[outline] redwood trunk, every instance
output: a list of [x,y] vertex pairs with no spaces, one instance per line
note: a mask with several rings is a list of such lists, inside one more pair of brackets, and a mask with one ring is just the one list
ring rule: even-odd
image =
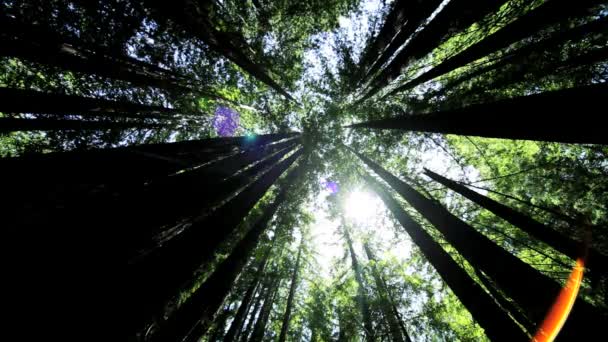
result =
[[[141,297],[142,304],[154,311],[152,304],[156,302],[157,308],[171,296],[177,293],[182,284],[190,283],[194,273],[201,263],[201,254],[206,261],[217,248],[218,243],[224,240],[265,192],[272,183],[299,155],[295,154],[266,175],[262,177],[259,185],[255,184],[237,196],[237,200],[231,202],[218,210],[203,227],[190,227],[191,231],[185,231],[169,246],[159,248],[159,253],[154,256],[155,260],[144,265],[144,270],[150,271],[133,281],[162,285],[157,287],[156,291],[149,293],[150,297]],[[188,336],[198,338],[206,332],[214,314],[221,305],[244,266],[248,257],[257,245],[258,240],[281,203],[285,200],[287,192],[301,172],[302,164],[294,169],[287,175],[286,182],[273,202],[265,210],[263,214],[240,242],[234,248],[230,256],[221,263],[209,277],[169,319],[161,324],[156,340],[161,341],[184,338]],[[206,234],[204,227],[214,223],[223,230],[213,235]],[[163,254],[163,248],[172,248]],[[191,258],[190,253],[200,256]],[[141,287],[134,287],[142,293]],[[238,198],[244,193],[245,198]],[[150,282],[149,278],[156,280]]]
[[[593,85],[513,98],[491,103],[473,105],[464,108],[426,114],[406,114],[396,117],[355,124],[349,127],[358,128],[398,129],[408,131],[415,131],[509,139],[517,139],[588,144],[608,144],[608,136],[603,129],[603,122],[600,108],[604,107],[604,99],[608,93],[608,85],[604,84]],[[566,116],[558,113],[576,113],[576,119]]]
[[485,331],[491,341],[528,341],[528,338],[505,311],[501,310],[492,299],[452,258],[428,233],[401,208],[400,204],[385,191],[379,183],[369,177],[365,177],[368,183],[380,197],[393,215],[399,222],[430,263],[477,322]]
[[[423,196],[410,186],[385,170],[365,156],[353,151],[357,155],[409,203],[415,209],[441,232],[446,239],[474,268],[478,268],[490,277],[503,291],[517,302],[525,311],[532,321],[539,323],[544,319],[545,315],[556,299],[561,289],[560,285],[500,247],[470,226],[450,213],[438,203]],[[583,330],[589,331],[591,322],[596,328],[606,323],[606,317],[601,311],[579,298],[574,305],[573,310],[562,330],[560,336],[572,337],[578,334]]]
[[290,290],[287,301],[286,306],[286,310],[284,314],[280,334],[278,340],[280,342],[285,342],[289,328],[293,303],[298,282],[298,275],[303,244],[301,243],[296,260],[292,273],[292,277],[290,286]]
[[[434,180],[465,197],[515,226],[520,228],[532,236],[542,241],[565,255],[575,260],[582,258],[585,251],[584,244],[564,236],[550,227],[543,224],[526,215],[496,201],[471,190],[466,187],[433,172],[425,168],[425,174]],[[608,258],[595,250],[589,250],[589,267],[595,265],[608,265]]]

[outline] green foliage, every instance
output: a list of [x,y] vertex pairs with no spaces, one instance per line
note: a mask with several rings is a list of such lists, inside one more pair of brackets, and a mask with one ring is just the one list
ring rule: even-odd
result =
[[[389,3],[351,0],[233,0],[208,2],[208,16],[214,28],[241,42],[242,52],[269,71],[273,79],[293,94],[297,101],[291,103],[196,38],[186,34],[174,23],[157,21],[139,1],[5,1],[0,10],[56,31],[68,40],[87,46],[103,46],[117,55],[130,56],[174,72],[187,80],[192,90],[163,90],[66,70],[10,57],[0,58],[0,86],[30,89],[178,108],[180,116],[156,129],[109,131],[14,132],[0,135],[0,158],[37,153],[198,139],[218,136],[211,122],[217,106],[226,106],[240,113],[237,135],[301,131],[307,171],[282,205],[224,304],[227,321],[215,321],[214,331],[226,331],[266,252],[271,251],[262,280],[277,276],[282,279],[266,331],[265,340],[277,339],[289,291],[289,281],[299,243],[304,240],[301,274],[288,335],[288,341],[362,341],[364,337],[358,299],[358,285],[339,227],[332,236],[341,255],[320,261],[323,247],[312,233],[322,220],[340,223],[349,193],[363,188],[360,174],[368,171],[345,145],[367,155],[394,174],[437,201],[500,246],[562,284],[573,262],[547,245],[421,175],[424,166],[478,188],[482,193],[553,227],[558,232],[582,241],[582,225],[592,227],[592,246],[602,252],[608,251],[608,147],[387,131],[353,130],[343,127],[351,123],[382,118],[399,113],[421,113],[587,84],[607,82],[606,59],[583,65],[568,65],[567,60],[607,47],[605,33],[566,42],[525,55],[518,63],[509,63],[451,86],[453,82],[497,61],[522,47],[537,43],[554,33],[605,16],[598,11],[554,26],[403,94],[354,104],[361,91],[356,72],[363,43],[373,37]],[[351,224],[355,250],[360,259],[375,332],[385,341],[389,332],[381,309],[383,303],[371,272],[377,268],[413,341],[486,341],[486,335],[397,223],[382,208],[376,226]],[[508,1],[498,12],[449,37],[428,56],[410,64],[386,90],[397,86],[488,36],[543,1]],[[282,179],[260,201],[229,239],[216,252],[214,261],[196,275],[196,279],[166,310],[168,314],[185,301],[231,252],[276,193]],[[599,276],[584,281],[581,297],[606,309],[608,280]],[[479,281],[471,265],[416,213],[411,213],[474,279]],[[367,260],[361,246],[368,242],[377,253],[377,261]],[[0,117],[47,118],[45,114],[0,113]],[[338,195],[328,195],[323,183],[329,179],[340,186]],[[83,119],[76,112],[65,117]],[[329,264],[329,274],[319,271]],[[352,18],[350,27],[340,23]],[[574,121],[577,113],[566,113]],[[261,284],[255,298],[263,293]]]

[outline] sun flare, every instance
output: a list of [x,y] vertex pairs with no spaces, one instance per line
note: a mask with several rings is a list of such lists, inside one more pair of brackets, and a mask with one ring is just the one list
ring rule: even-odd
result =
[[375,199],[371,194],[365,191],[357,190],[348,195],[345,204],[345,213],[347,217],[355,221],[355,222],[363,224],[369,222],[373,218],[376,213],[376,209],[377,207]]

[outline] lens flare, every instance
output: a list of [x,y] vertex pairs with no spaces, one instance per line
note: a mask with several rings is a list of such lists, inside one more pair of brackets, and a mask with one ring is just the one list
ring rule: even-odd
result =
[[587,225],[583,227],[585,232],[583,242],[583,246],[582,257],[576,260],[576,264],[571,272],[565,285],[560,292],[556,300],[532,340],[532,342],[551,342],[555,340],[567,319],[575,302],[582,282],[585,264],[587,259],[591,241],[592,233],[590,226]]
[[537,342],[550,342],[554,341],[565,322],[575,302],[583,278],[584,264],[583,259],[578,259],[574,268],[570,274],[565,286],[560,292],[556,301],[538,330],[532,341]]

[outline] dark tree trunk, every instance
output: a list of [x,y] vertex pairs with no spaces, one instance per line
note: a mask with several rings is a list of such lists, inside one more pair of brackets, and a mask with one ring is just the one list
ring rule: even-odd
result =
[[183,79],[170,71],[123,55],[119,55],[106,51],[100,47],[91,48],[80,46],[76,43],[67,41],[55,34],[50,32],[50,29],[21,23],[16,20],[3,16],[0,20],[0,55],[15,57],[38,63],[55,66],[62,69],[126,81],[138,86],[148,86],[167,89],[190,90],[190,88]]
[[567,1],[557,0],[552,0],[545,2],[536,8],[526,13],[511,23],[491,34],[479,42],[471,46],[454,56],[449,58],[433,68],[412,80],[407,82],[403,85],[398,87],[386,95],[387,96],[409,89],[452,71],[467,64],[501,49],[507,47],[511,44],[529,36],[544,28],[576,16],[588,14],[590,8],[603,2],[600,0],[584,0],[573,3]]
[[[517,65],[511,70],[507,70],[493,76],[491,86],[494,89],[500,89],[519,82],[529,79],[537,79],[545,77],[548,75],[554,75],[562,73],[567,73],[580,67],[586,67],[603,62],[608,59],[608,48],[607,47],[591,50],[583,54],[571,57],[567,59],[554,62],[540,63],[534,60],[530,61],[526,60]],[[465,92],[459,93],[459,96],[466,98],[474,98],[481,93],[485,93],[485,89],[481,89],[478,87],[472,87]]]
[[243,37],[235,37],[234,33],[229,34],[216,30],[214,26],[209,20],[207,12],[212,4],[204,2],[205,4],[192,0],[180,0],[175,3],[170,3],[160,0],[147,0],[146,2],[154,11],[156,16],[162,18],[170,18],[183,27],[191,34],[205,42],[210,48],[223,55],[250,74],[290,100],[294,100],[285,90],[270,77],[268,71],[264,69],[261,65],[257,64],[247,55],[246,51],[249,47],[247,46]]
[[244,296],[238,309],[234,319],[229,329],[222,340],[225,342],[232,342],[237,339],[243,325],[252,300],[261,278],[264,273],[265,268],[268,262],[269,257],[277,235],[275,234],[273,241],[266,252],[256,271],[256,275]]
[[[401,6],[396,6],[395,11],[387,16],[386,22],[378,36],[377,40],[367,47],[369,56],[365,55],[360,64],[366,72],[362,83],[375,74],[420,26],[423,22],[437,7],[442,2],[439,0],[426,0],[424,1],[395,1],[399,3],[406,2]],[[403,16],[407,19],[404,24],[403,20],[395,20]],[[388,29],[385,29],[388,25]]]
[[141,119],[150,118],[170,118],[170,113],[176,113],[176,110],[159,106],[151,106],[126,102],[115,101],[69,95],[52,94],[31,90],[0,87],[0,111],[7,113],[45,114],[62,116],[71,115],[77,115],[114,118],[137,118]]
[[[409,203],[415,209],[441,232],[446,239],[474,268],[478,268],[486,274],[510,297],[523,308],[532,321],[540,323],[560,292],[560,285],[537,270],[500,247],[492,241],[458,218],[450,213],[437,202],[426,198],[410,186],[385,170],[365,156],[353,151],[357,155]],[[584,330],[590,331],[589,324],[599,327],[606,323],[606,317],[601,311],[579,298],[574,305],[572,312],[562,330],[560,336],[572,337]]]
[[[586,248],[583,243],[571,239],[561,234],[550,227],[543,224],[526,215],[515,210],[492,199],[479,194],[453,181],[435,173],[425,168],[425,174],[434,180],[465,197],[515,226],[520,228],[524,231],[547,244],[563,254],[568,256],[574,260],[583,257]],[[596,250],[590,249],[586,267],[593,268],[594,265],[601,267],[608,264],[608,258]]]
[[297,288],[299,267],[300,267],[300,261],[303,245],[301,242],[298,253],[294,267],[292,273],[292,277],[290,287],[290,291],[287,299],[286,308],[283,318],[280,334],[278,340],[280,342],[285,342],[289,328],[290,323],[294,297],[295,297],[295,292]]
[[[234,248],[230,256],[220,263],[209,277],[168,320],[160,324],[158,335],[153,340],[162,341],[180,339],[190,336],[190,338],[198,338],[206,332],[214,315],[228,294],[232,285],[242,270],[248,257],[256,247],[260,237],[267,227],[279,206],[285,199],[287,192],[302,172],[303,166],[299,165],[288,174],[281,190],[272,203],[266,207],[262,215],[244,237]],[[182,253],[185,248],[193,251],[210,244],[201,241],[214,239],[203,235],[197,238],[189,237],[196,243],[194,248],[189,248],[182,244],[179,252]],[[180,255],[169,255],[171,259],[159,258],[160,262],[165,262],[169,269],[182,268],[181,263],[178,268],[179,259],[173,258]],[[192,275],[200,262],[200,258],[194,258],[192,263],[188,262],[189,269],[184,268],[183,276]],[[237,215],[236,210],[224,211],[220,209],[221,215],[217,216],[219,222],[226,224],[229,215]],[[234,220],[228,227],[227,231],[221,233],[222,237],[218,242],[228,235],[239,221]],[[247,204],[247,210],[241,213],[246,214],[266,190],[264,189],[252,204]],[[160,266],[152,269],[155,277],[161,270]],[[182,285],[190,281],[180,274]],[[211,245],[209,250],[203,253],[208,255],[210,251],[215,250],[216,246]],[[171,278],[176,277],[177,273],[171,271]],[[288,160],[285,164],[286,168],[292,163]],[[276,177],[284,170],[278,169]],[[177,289],[171,291],[175,294]]]
[[475,22],[481,19],[485,16],[498,10],[507,0],[492,0],[481,3],[467,0],[453,0],[448,3],[426,27],[412,37],[408,43],[380,73],[373,81],[373,86],[360,101],[368,99],[393,80],[398,77],[402,69],[406,67],[413,61],[422,58],[445,41],[454,33],[465,29]]
[[541,210],[554,216],[565,222],[569,223],[571,225],[575,225],[580,224],[579,220],[573,218],[559,211],[554,208],[550,208],[546,206],[534,204],[527,200],[522,199],[515,196],[510,195],[485,187],[477,186],[470,183],[460,183],[463,185],[474,188],[486,191],[517,202],[532,208]]
[[13,180],[25,179],[29,182],[35,181],[39,183],[81,183],[94,184],[114,182],[123,183],[130,181],[138,181],[145,182],[157,177],[163,177],[186,168],[201,164],[224,154],[244,149],[255,148],[296,135],[288,132],[288,134],[272,134],[248,137],[215,138],[160,144],[154,144],[84,151],[59,152],[0,159],[0,167],[5,175]]
[[526,329],[528,333],[533,334],[537,329],[535,324],[529,320],[514,303],[506,298],[503,294],[499,293],[498,289],[495,286],[488,277],[484,274],[478,269],[475,269],[477,276],[500,307],[501,307],[510,314],[512,318],[513,318]]
[[375,340],[374,333],[370,311],[370,307],[366,292],[366,286],[360,266],[354,249],[352,240],[347,226],[343,219],[342,226],[343,224],[344,234],[351,258],[352,267],[355,274],[355,278],[358,284],[358,299],[365,332],[366,340],[372,342]]
[[493,341],[528,341],[529,339],[510,317],[496,305],[492,299],[452,258],[427,232],[404,211],[396,200],[387,193],[378,182],[366,176],[366,181],[380,197],[391,212],[421,251],[426,258],[477,322],[484,330],[489,339]]
[[270,315],[273,306],[279,290],[281,282],[280,276],[276,275],[274,280],[268,292],[263,305],[259,316],[254,326],[252,334],[249,340],[251,342],[260,342],[263,340]]
[[376,260],[370,248],[366,242],[363,246],[369,261],[372,261],[372,271],[378,293],[382,302],[382,309],[389,326],[389,330],[392,341],[402,342],[404,341],[411,342],[411,340],[398,311],[394,301],[390,292],[376,265]]
[[266,287],[261,286],[254,306],[252,311],[250,314],[249,319],[245,328],[239,336],[237,335],[238,340],[242,342],[247,342],[252,332],[256,318],[259,314],[263,303],[263,299],[266,297],[266,293],[271,289],[268,288],[269,284],[267,281]]
[[[173,226],[181,219],[195,216],[205,208],[211,208],[217,205],[236,194],[238,190],[248,185],[280,160],[297,146],[298,141],[289,141],[286,147],[239,173],[224,180],[222,175],[218,172],[212,176],[207,175],[209,170],[204,167],[200,169],[185,172],[163,179],[156,183],[152,182],[142,191],[137,191],[134,196],[126,196],[122,204],[118,204],[118,210],[122,207],[129,210],[122,215],[125,224],[132,227],[128,235],[133,237],[126,241],[126,245],[130,245],[133,252],[130,257],[136,256],[139,252],[153,247],[156,243],[155,235],[163,233],[162,227]],[[272,153],[286,144],[280,143],[259,150],[252,154],[262,158],[268,156],[263,153]],[[221,168],[226,175],[240,170],[233,170],[229,173],[227,168]],[[128,222],[128,218],[132,218],[133,222]],[[198,197],[197,201],[191,200]],[[241,154],[235,156],[241,157]],[[256,161],[252,159],[248,161]]]
[[[395,129],[449,134],[479,136],[493,138],[516,139],[570,143],[608,144],[608,138],[603,129],[602,117],[598,109],[604,107],[604,99],[608,91],[608,85],[604,84],[592,85],[503,100],[492,103],[472,105],[464,108],[426,114],[413,114],[355,124],[349,127],[364,128]],[[558,113],[577,113],[576,119],[573,119]]]
[[[79,230],[83,222],[90,222],[87,231],[93,236],[103,231],[105,236],[111,236],[113,231],[123,237],[120,241],[111,241],[112,245],[122,249],[125,255],[134,256],[133,250],[150,245],[151,236],[160,229],[160,224],[176,224],[169,219],[180,219],[173,214],[194,214],[197,209],[202,210],[206,205],[195,207],[205,200],[230,195],[231,191],[247,185],[258,174],[274,164],[285,151],[280,151],[275,155],[255,165],[238,176],[220,183],[226,188],[218,187],[219,179],[213,183],[194,179],[184,187],[184,182],[174,183],[188,172],[168,177],[164,177],[196,162],[194,156],[181,157],[188,151],[208,150],[206,158],[223,152],[225,148],[217,142],[230,143],[227,147],[236,149],[240,147],[255,148],[280,136],[260,136],[257,143],[238,144],[238,140],[227,141],[221,138],[189,142],[189,144],[176,143],[164,145],[148,146],[142,152],[140,146],[102,150],[63,152],[4,159],[0,159],[0,167],[6,176],[2,186],[7,201],[2,201],[2,207],[6,209],[5,224],[15,232],[35,231],[44,235],[52,226],[72,227]],[[182,208],[175,208],[172,201],[182,203],[180,193],[171,190],[188,188],[191,194],[194,188],[202,190],[192,195],[198,197],[201,201],[191,201]],[[171,148],[180,153],[174,159],[164,157],[171,155]],[[220,152],[214,153],[212,149],[204,146],[218,147]],[[156,146],[160,153],[151,153]],[[174,213],[168,213],[169,209],[176,209]],[[183,208],[193,208],[189,213]],[[203,154],[199,153],[198,158],[202,158]]]
[[215,342],[220,340],[224,333],[226,322],[230,316],[233,312],[233,310],[229,305],[219,314],[214,323],[214,326],[210,335],[209,342]]
[[[550,37],[537,43],[529,44],[505,55],[497,61],[486,66],[480,67],[469,73],[460,77],[450,81],[434,94],[435,97],[444,95],[447,92],[455,88],[459,85],[476,77],[510,64],[516,64],[524,70],[530,69],[524,64],[526,60],[532,56],[556,47],[568,41],[574,41],[582,39],[586,36],[592,34],[602,34],[608,30],[608,18],[604,17],[597,20],[570,29],[558,31]],[[598,53],[592,53],[583,55],[587,58],[575,58],[565,63],[568,65],[579,65],[593,63],[594,60],[599,60],[604,56]],[[551,63],[550,67],[555,67]]]
[[121,129],[136,128],[140,129],[153,128],[157,128],[161,125],[141,122],[121,122],[99,121],[66,120],[58,119],[42,119],[0,118],[0,133],[6,133],[18,131],[51,131],[74,130],[80,131],[87,130],[104,130]]
[[361,70],[365,71],[378,57],[378,56],[391,42],[397,33],[401,31],[402,27],[405,23],[410,21],[411,14],[416,12],[418,5],[415,0],[397,0],[392,3],[391,8],[377,36],[372,38],[369,43],[365,48],[359,62]]

